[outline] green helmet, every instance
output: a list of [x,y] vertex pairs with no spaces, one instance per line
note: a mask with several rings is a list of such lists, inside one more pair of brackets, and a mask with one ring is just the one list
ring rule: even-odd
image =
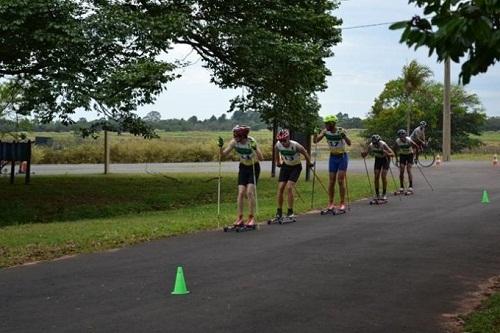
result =
[[336,116],[334,115],[326,115],[324,119],[324,123],[336,123],[338,120]]

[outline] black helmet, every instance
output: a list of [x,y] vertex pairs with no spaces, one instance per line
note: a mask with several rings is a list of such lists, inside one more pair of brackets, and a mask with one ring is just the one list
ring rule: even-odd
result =
[[406,134],[407,134],[405,129],[399,129],[397,133],[399,137],[400,136],[406,136]]
[[375,144],[379,142],[381,139],[380,135],[374,134],[373,136],[372,134],[371,141],[371,142]]
[[425,127],[427,126],[427,123],[425,121],[421,121],[420,124],[420,126]]

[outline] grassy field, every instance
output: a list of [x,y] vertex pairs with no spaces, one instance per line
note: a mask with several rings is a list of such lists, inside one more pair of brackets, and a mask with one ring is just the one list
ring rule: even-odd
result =
[[[147,140],[127,134],[118,135],[114,133],[110,135],[111,149],[111,163],[144,163],[167,162],[193,162],[214,161],[218,160],[218,148],[216,144],[217,139],[220,135],[227,143],[231,138],[231,133],[227,131],[219,132],[203,132],[199,131],[181,132],[167,132],[159,131],[159,139]],[[40,164],[103,163],[103,138],[93,139],[89,138],[85,139],[71,133],[48,133],[33,133],[31,138],[38,136],[52,137],[54,141],[53,147],[35,147],[33,153],[33,163]],[[482,160],[491,160],[494,153],[500,153],[500,132],[486,132],[476,137],[485,142],[483,146],[454,155],[453,159]],[[272,134],[270,130],[251,131],[258,142],[264,154],[266,161],[272,158]],[[352,158],[358,158],[364,139],[360,136],[361,130],[351,128],[348,132],[353,144],[349,149]],[[327,159],[328,149],[325,140],[318,144],[319,158]],[[235,161],[237,156],[232,156]]]
[[[234,221],[236,212],[236,173],[223,175],[221,215],[217,215],[217,174],[194,175],[177,175],[167,178],[160,175],[129,176],[125,175],[95,176],[57,176],[37,177],[37,181],[29,186],[18,184],[3,187],[3,196],[9,199],[0,201],[0,267],[4,267],[39,260],[56,258],[65,255],[98,251],[119,247],[159,238],[202,230],[213,230],[220,226],[230,224]],[[262,222],[275,215],[276,179],[269,177],[264,171],[258,189],[259,207],[258,220]],[[305,212],[311,209],[311,183],[300,180],[297,188],[300,195],[295,204],[295,212]],[[350,196],[352,200],[369,196],[369,189],[365,176],[349,176]],[[320,185],[316,184],[315,208],[325,207],[328,198]],[[327,172],[320,175],[323,183],[327,185]]]
[[[110,135],[111,149],[111,162],[116,163],[143,163],[166,162],[193,162],[216,161],[218,157],[217,139],[220,135],[227,143],[231,138],[231,132],[200,132],[196,131],[186,132],[159,132],[160,139],[147,140],[127,134],[118,135],[114,133]],[[31,138],[38,136],[52,137],[54,142],[53,147],[35,147],[33,153],[33,164],[61,164],[84,163],[103,163],[103,138],[93,139],[89,138],[84,139],[71,133],[52,133],[33,133]],[[268,130],[252,131],[250,135],[256,139],[267,161],[272,158],[272,132]],[[359,134],[361,130],[349,130],[350,138],[355,142],[351,148],[352,153],[357,156],[361,148],[360,144],[362,140]],[[323,153],[319,156],[327,157],[327,146],[324,140],[318,146],[318,150]],[[232,156],[235,161],[236,156]]]
[[470,315],[464,318],[465,323],[464,328],[464,332],[471,333],[500,333],[500,293],[496,293],[491,296],[485,301],[484,301],[479,309]]

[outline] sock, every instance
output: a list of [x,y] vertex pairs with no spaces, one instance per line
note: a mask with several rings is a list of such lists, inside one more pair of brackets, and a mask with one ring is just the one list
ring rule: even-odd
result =
[[412,181],[410,179],[409,183],[409,187],[414,187],[412,185]]
[[383,195],[386,195],[386,189],[383,189]]
[[282,208],[277,208],[277,212],[276,215],[278,216],[282,216]]
[[376,189],[375,192],[376,192],[376,196],[379,196],[380,192],[379,194],[379,189]]
[[402,180],[400,180],[400,187],[403,188],[404,188],[404,181]]
[[293,213],[293,209],[289,208],[288,207],[287,215],[292,215]]

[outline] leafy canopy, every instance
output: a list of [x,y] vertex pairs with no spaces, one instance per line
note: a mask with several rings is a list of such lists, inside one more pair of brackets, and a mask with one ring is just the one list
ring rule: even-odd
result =
[[212,82],[223,88],[246,87],[248,93],[243,100],[237,98],[232,105],[243,104],[264,114],[266,119],[279,117],[297,125],[302,115],[317,112],[316,92],[326,89],[325,76],[330,74],[322,60],[332,54],[329,48],[340,41],[339,21],[330,12],[337,7],[336,1],[286,0],[267,1],[171,0],[11,0],[0,2],[0,78],[9,79],[22,91],[23,99],[19,104],[19,110],[26,112],[34,111],[43,122],[59,117],[63,122],[72,123],[71,115],[78,109],[95,110],[111,119],[117,119],[133,133],[153,136],[133,112],[141,105],[152,103],[167,83],[179,77],[175,70],[183,65],[183,61],[168,61],[164,55],[176,44],[187,44],[196,51],[212,74]]
[[[364,123],[366,127],[365,136],[369,137],[374,134],[378,134],[389,143],[394,144],[398,130],[406,127],[406,116],[408,108],[411,107],[412,117],[411,129],[416,128],[421,120],[427,121],[426,137],[432,137],[431,143],[433,148],[439,150],[441,146],[442,134],[442,115],[443,85],[427,79],[422,83],[421,88],[413,93],[413,97],[410,105],[406,95],[405,79],[401,77],[387,82],[383,91],[376,99],[369,115]],[[476,94],[468,94],[462,86],[453,85],[450,93],[452,109],[451,117],[452,129],[452,151],[457,152],[465,148],[470,148],[480,144],[479,140],[471,138],[470,134],[479,135],[486,118],[482,106]]]
[[500,59],[500,0],[409,0],[409,3],[414,3],[424,9],[424,15],[430,16],[430,19],[418,16],[414,16],[411,20],[398,22],[390,26],[391,30],[404,29],[400,41],[416,49],[424,45],[429,48],[429,56],[436,52],[439,62],[449,58],[458,64],[463,57],[467,59],[462,65],[459,77],[464,84],[468,84],[472,76],[485,72]]

